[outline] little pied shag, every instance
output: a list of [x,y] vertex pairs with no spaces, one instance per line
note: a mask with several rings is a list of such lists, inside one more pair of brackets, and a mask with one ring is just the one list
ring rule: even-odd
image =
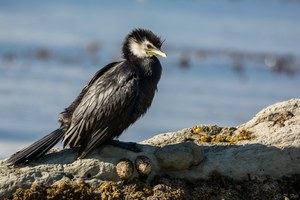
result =
[[113,138],[117,137],[147,111],[151,104],[161,76],[162,67],[156,56],[166,57],[166,54],[160,50],[162,43],[159,37],[151,31],[143,29],[134,29],[125,39],[123,45],[123,56],[125,60],[108,64],[97,72],[83,89],[79,95],[70,106],[63,111],[59,117],[60,127],[36,142],[12,155],[6,162],[9,164],[14,164],[25,163],[37,159],[43,155],[59,141],[63,140],[64,146],[75,147],[79,147],[79,158],[83,158],[91,151],[105,142],[111,141]]

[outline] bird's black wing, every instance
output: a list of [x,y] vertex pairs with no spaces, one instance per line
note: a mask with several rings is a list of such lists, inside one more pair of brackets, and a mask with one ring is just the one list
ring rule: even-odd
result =
[[[64,112],[61,113],[60,117],[60,121],[67,124],[63,125],[69,127],[69,123],[68,121],[74,111],[75,110],[82,99],[84,95],[85,95],[89,88],[99,77],[112,68],[122,62],[122,61],[118,62],[114,62],[107,65],[95,73],[93,77],[88,83],[82,90],[81,92],[68,108],[66,108]],[[63,116],[65,115],[66,117]]]
[[81,157],[83,157],[95,147],[99,145],[105,141],[114,137],[130,125],[127,120],[130,116],[139,93],[138,80],[137,76],[129,66],[125,66],[127,62],[116,63],[116,64],[104,72],[100,76],[96,74],[94,78],[92,79],[86,92],[83,96],[80,102],[73,113],[70,127],[65,134],[64,141],[64,145],[69,145],[70,147],[77,146],[81,146]]

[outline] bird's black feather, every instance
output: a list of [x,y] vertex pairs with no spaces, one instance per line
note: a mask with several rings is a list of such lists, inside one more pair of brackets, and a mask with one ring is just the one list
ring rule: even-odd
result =
[[76,99],[60,115],[59,120],[61,123],[61,127],[28,147],[18,152],[10,157],[7,162],[13,164],[24,163],[35,159],[43,155],[61,139],[63,139],[64,146],[79,147],[79,158],[85,157],[88,153],[101,144],[118,136],[147,111],[151,104],[161,75],[161,65],[159,61],[155,56],[136,59],[128,47],[130,39],[139,42],[147,40],[153,44],[158,50],[161,46],[160,38],[153,34],[151,31],[142,29],[135,29],[126,37],[123,46],[124,61],[116,62],[109,64],[97,72],[83,89]]
[[7,163],[12,164],[18,164],[27,162],[38,158],[42,156],[43,155],[55,145],[62,138],[64,134],[62,130],[58,129],[57,129],[29,146],[19,151],[14,154],[8,159],[6,161]]

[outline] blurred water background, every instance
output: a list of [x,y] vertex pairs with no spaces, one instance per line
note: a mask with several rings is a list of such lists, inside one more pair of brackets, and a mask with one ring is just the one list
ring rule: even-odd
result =
[[217,124],[221,126],[236,126],[249,120],[261,109],[276,102],[299,97],[300,87],[300,56],[300,0],[252,0],[184,1],[180,0],[168,1],[149,0],[75,1],[68,0],[34,1],[8,1],[0,0],[0,159],[5,157],[38,139],[59,126],[57,119],[59,113],[70,104],[97,70],[110,62],[122,59],[120,48],[124,37],[134,28],[139,27],[150,29],[166,40],[162,49],[168,53],[167,59],[160,58],[163,68],[163,73],[154,102],[148,113],[125,132],[119,139],[127,141],[141,141],[160,133],[173,131],[199,124]]

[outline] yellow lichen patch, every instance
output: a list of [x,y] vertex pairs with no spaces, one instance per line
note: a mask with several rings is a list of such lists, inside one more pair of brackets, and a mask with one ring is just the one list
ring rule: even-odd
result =
[[250,140],[255,138],[250,131],[243,129],[239,131],[238,138],[240,140]]
[[232,137],[232,139],[231,137],[229,141],[230,143],[231,144],[235,144],[239,141],[238,140],[236,137]]
[[200,139],[202,143],[203,142],[211,142],[212,137],[211,139],[211,137],[206,135],[202,135]]
[[195,126],[195,127],[192,128],[191,132],[195,134],[200,134],[202,131],[200,127]]
[[104,200],[116,200],[121,198],[121,193],[119,189],[119,187],[120,187],[118,183],[110,181],[100,184],[99,191],[101,194],[101,199]]
[[195,135],[196,139],[194,138],[196,142],[197,139],[204,143],[215,144],[221,143],[225,143],[236,144],[236,142],[243,140],[250,140],[254,138],[251,134],[251,132],[247,130],[242,130],[236,131],[238,130],[234,127],[220,127],[215,125],[209,126],[211,125],[201,125],[203,126],[198,126],[192,127],[191,132],[197,135]]
[[241,130],[234,136],[229,139],[229,141],[231,144],[235,144],[239,141],[245,140],[249,140],[254,139],[254,137],[250,131],[243,129]]

